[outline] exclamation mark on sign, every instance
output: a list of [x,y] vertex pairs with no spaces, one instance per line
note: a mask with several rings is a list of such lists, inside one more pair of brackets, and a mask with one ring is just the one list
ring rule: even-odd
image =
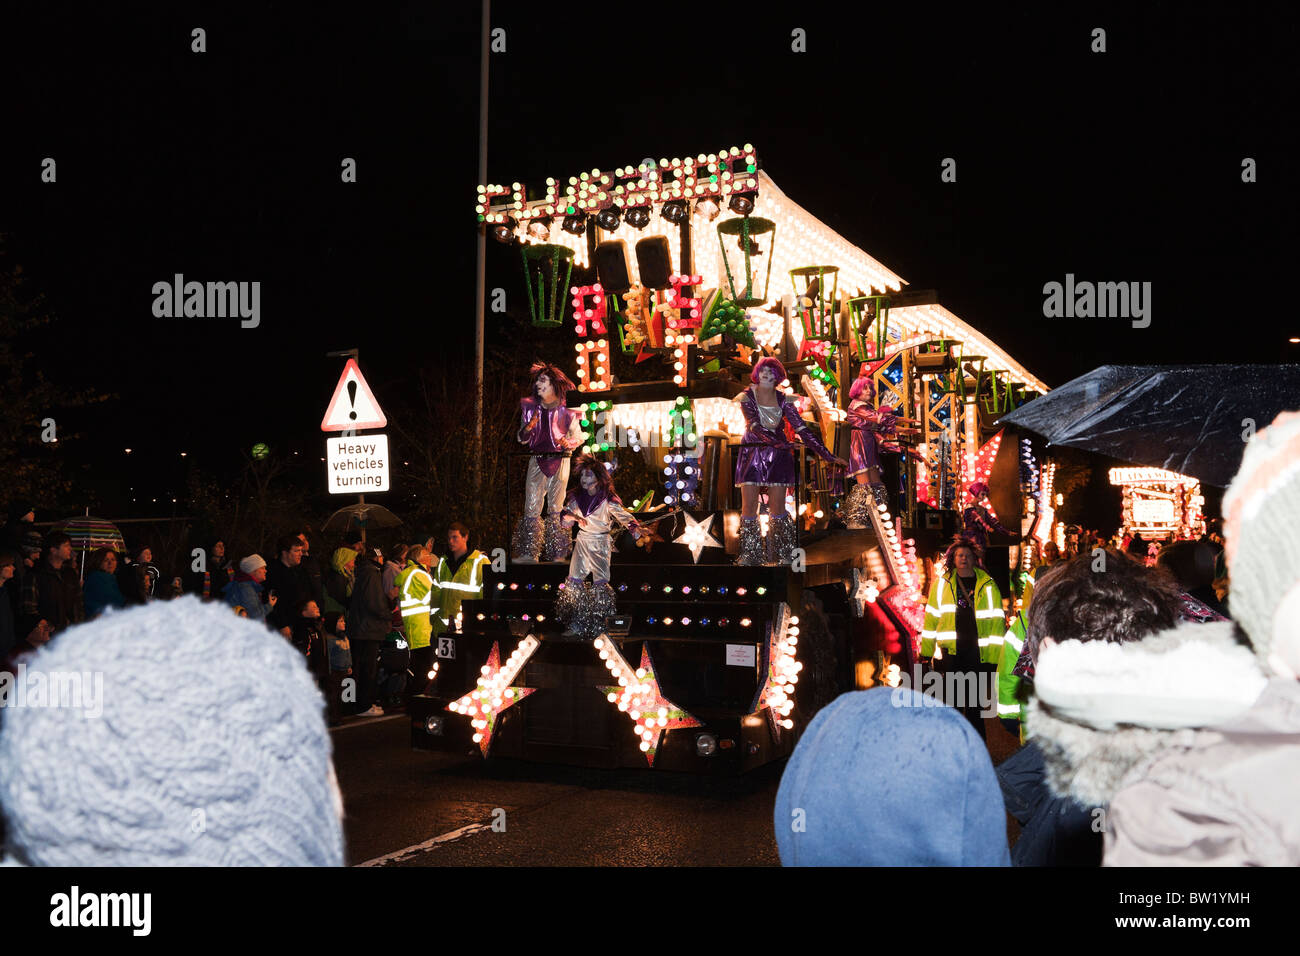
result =
[[354,421],[358,417],[355,408],[355,401],[357,389],[357,383],[354,379],[347,382],[347,390],[349,395],[349,399],[352,409],[349,413],[349,418]]

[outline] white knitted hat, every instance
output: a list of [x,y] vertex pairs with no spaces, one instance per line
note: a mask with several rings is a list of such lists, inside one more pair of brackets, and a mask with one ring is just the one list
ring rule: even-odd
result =
[[241,571],[245,574],[252,574],[255,570],[267,566],[265,561],[259,554],[252,554],[241,560],[239,566]]
[[[261,624],[232,616],[225,607],[186,597],[114,613],[65,631],[23,661],[26,671],[9,686],[0,728],[0,809],[6,820],[7,855],[25,864],[54,866],[265,865],[342,865],[342,804],[334,774],[323,700],[299,652]],[[72,674],[80,676],[80,696],[67,691]],[[32,689],[39,681],[47,688],[43,702]],[[52,693],[58,679],[64,694]]]
[[1284,412],[1267,428],[1254,435],[1246,446],[1241,466],[1223,497],[1225,547],[1230,579],[1230,613],[1248,635],[1258,655],[1267,660],[1274,633],[1274,617],[1283,598],[1300,580],[1300,412]]

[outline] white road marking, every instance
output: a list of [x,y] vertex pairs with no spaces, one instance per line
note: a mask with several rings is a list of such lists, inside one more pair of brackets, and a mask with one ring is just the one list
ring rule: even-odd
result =
[[377,867],[393,862],[398,862],[413,855],[429,850],[441,844],[453,842],[475,833],[491,829],[490,824],[474,824],[465,826],[432,838],[421,843],[354,865],[358,867]]
[[331,733],[335,731],[352,727],[362,726],[377,722],[388,721],[396,719],[406,718],[409,715],[402,713],[397,714],[386,714],[382,716],[371,717],[344,723],[338,726],[330,728]]

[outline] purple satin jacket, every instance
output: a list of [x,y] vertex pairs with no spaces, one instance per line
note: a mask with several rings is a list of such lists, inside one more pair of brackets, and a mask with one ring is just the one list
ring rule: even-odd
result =
[[[547,408],[531,397],[526,397],[521,400],[522,419],[518,440],[527,446],[538,458],[539,469],[548,477],[555,476],[564,460],[580,440],[576,443],[569,433],[579,418],[578,412],[565,406]],[[537,427],[530,430],[529,425],[540,416],[541,420]]]
[[818,435],[800,416],[796,406],[788,396],[778,393],[781,400],[781,416],[772,429],[764,425],[753,388],[748,388],[740,403],[747,425],[737,460],[735,479],[736,485],[798,485],[798,476],[794,456],[791,450],[797,444],[787,441],[783,424],[788,423],[810,449],[825,461],[835,457],[825,446]]

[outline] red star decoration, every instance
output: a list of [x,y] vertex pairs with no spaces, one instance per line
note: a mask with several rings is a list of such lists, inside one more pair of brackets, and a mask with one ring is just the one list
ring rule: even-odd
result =
[[624,683],[600,688],[610,701],[629,714],[636,723],[636,731],[641,740],[641,749],[646,755],[649,765],[653,768],[656,751],[664,731],[680,728],[702,726],[701,722],[662,695],[654,673],[648,646],[644,645],[640,668],[634,671],[622,656],[612,641],[606,636],[597,640],[596,647],[612,674],[621,679]]
[[474,737],[484,757],[488,756],[492,738],[499,715],[533,692],[536,688],[508,686],[541,643],[529,634],[518,645],[504,668],[500,665],[498,643],[494,642],[482,674],[475,689],[447,706],[447,710],[470,717],[475,730]]

